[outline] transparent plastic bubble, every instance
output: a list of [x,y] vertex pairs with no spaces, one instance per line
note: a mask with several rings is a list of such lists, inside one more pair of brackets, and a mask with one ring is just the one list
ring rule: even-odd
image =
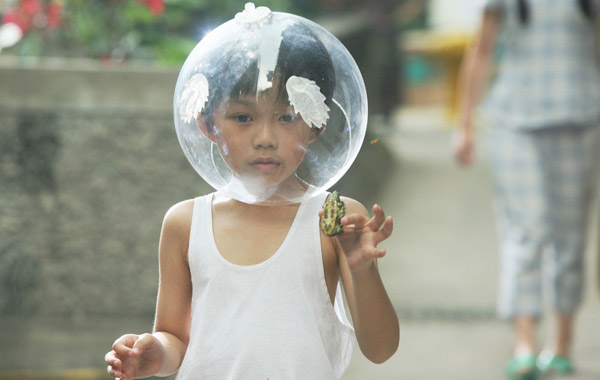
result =
[[367,122],[367,98],[363,80],[355,61],[339,40],[316,23],[295,15],[271,11],[265,7],[256,8],[250,2],[243,11],[205,36],[192,51],[183,66],[178,78],[174,99],[174,119],[178,138],[185,155],[194,168],[206,182],[229,197],[250,204],[271,204],[294,203],[313,196],[335,184],[349,168],[356,157],[364,139]]

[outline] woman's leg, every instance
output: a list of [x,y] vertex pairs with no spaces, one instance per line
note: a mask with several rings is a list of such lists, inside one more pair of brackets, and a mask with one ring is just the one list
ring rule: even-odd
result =
[[549,347],[556,356],[569,357],[570,355],[571,344],[573,340],[573,330],[574,318],[573,314],[558,314],[555,323],[554,338]]
[[556,317],[551,334],[552,338],[546,346],[547,350],[560,357],[569,357],[573,336],[574,315],[581,302],[584,282],[584,254],[586,246],[590,207],[597,185],[597,174],[600,146],[600,128],[596,126],[586,128],[568,127],[558,129],[553,137],[552,146],[552,160],[549,166],[554,180],[551,189],[551,196],[554,207],[550,211],[550,219],[552,220],[550,274],[548,287],[550,291],[551,303],[556,313]]
[[[540,319],[542,312],[542,253],[545,247],[548,233],[547,220],[548,210],[550,206],[547,191],[549,180],[542,161],[543,155],[536,142],[535,136],[532,132],[494,128],[489,133],[489,144],[495,188],[495,208],[499,233],[501,264],[499,298],[499,313],[504,319],[516,321],[517,317],[522,317],[525,321]],[[523,327],[534,325],[528,322],[523,325],[515,324],[515,332],[528,331]]]
[[534,355],[536,354],[536,331],[537,319],[527,316],[516,316],[513,320],[513,325],[515,336],[514,357],[524,357]]
[[544,153],[537,143],[536,133],[496,128],[490,131],[488,140],[496,193],[496,214],[499,233],[501,265],[498,305],[501,317],[512,321],[515,336],[513,352],[513,357],[506,365],[507,376],[512,379],[531,379],[535,377],[537,348],[536,341],[536,332],[537,322],[542,314],[542,256],[548,240],[547,211],[550,206],[547,190],[549,178],[543,164]]

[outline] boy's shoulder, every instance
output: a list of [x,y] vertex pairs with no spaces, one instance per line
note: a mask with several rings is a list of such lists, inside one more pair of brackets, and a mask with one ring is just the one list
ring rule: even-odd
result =
[[171,206],[166,213],[165,218],[179,218],[188,214],[193,211],[194,203],[195,199],[191,199],[183,200]]
[[340,196],[340,200],[345,203],[346,209],[346,214],[352,214],[356,213],[359,214],[368,215],[368,212],[365,206],[360,202],[352,198],[344,196]]
[[188,200],[181,201],[175,204],[169,208],[164,217],[163,223],[164,227],[172,230],[179,231],[189,231],[191,224],[192,217],[194,205],[194,199],[186,199]]

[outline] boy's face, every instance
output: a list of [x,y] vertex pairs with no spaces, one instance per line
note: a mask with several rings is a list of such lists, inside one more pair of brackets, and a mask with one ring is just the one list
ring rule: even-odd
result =
[[305,156],[306,148],[317,136],[316,129],[310,128],[294,110],[287,100],[277,98],[273,95],[274,91],[269,91],[258,96],[248,95],[230,99],[222,104],[214,115],[213,120],[215,125],[214,134],[215,141],[220,150],[221,154],[233,172],[245,183],[270,188],[296,179],[295,172]]

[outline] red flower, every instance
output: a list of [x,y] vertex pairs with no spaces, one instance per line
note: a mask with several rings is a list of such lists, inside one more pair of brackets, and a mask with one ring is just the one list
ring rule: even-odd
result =
[[42,12],[43,8],[42,5],[39,0],[22,0],[19,9],[26,14],[32,16],[38,13]]
[[51,2],[47,8],[46,14],[47,28],[50,29],[55,29],[59,27],[61,23],[61,19],[62,7],[60,3],[56,2]]
[[15,23],[22,31],[24,35],[33,27],[53,29],[60,26],[61,20],[62,7],[59,2],[53,1],[49,4],[45,10],[41,1],[37,0],[22,0],[16,7],[5,13],[2,19],[2,24],[9,23]]
[[137,0],[139,1],[147,6],[150,10],[153,15],[157,16],[163,13],[165,8],[164,0]]
[[14,23],[16,25],[20,28],[24,35],[32,26],[32,16],[24,12],[19,8],[14,8],[16,9],[11,9],[4,14],[2,20],[2,24]]

